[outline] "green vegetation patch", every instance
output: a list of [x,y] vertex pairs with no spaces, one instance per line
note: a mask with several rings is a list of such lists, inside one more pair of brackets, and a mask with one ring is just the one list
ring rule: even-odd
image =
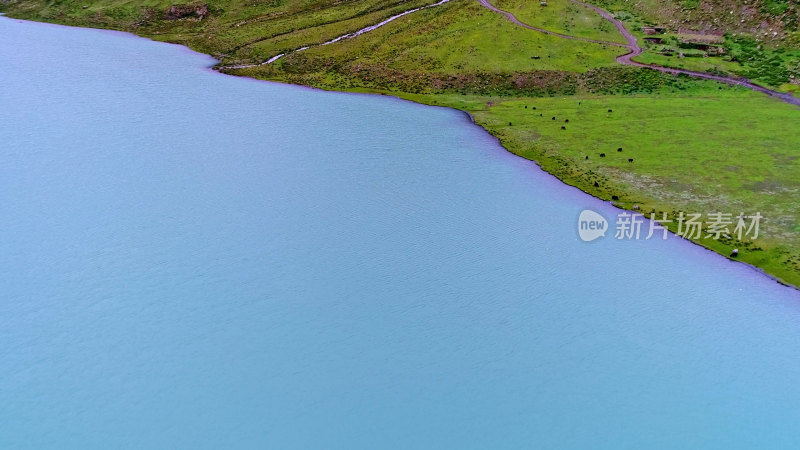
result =
[[615,47],[562,39],[516,26],[503,17],[484,8],[476,2],[467,0],[454,0],[448,4],[414,13],[358,38],[342,41],[334,45],[308,50],[305,55],[332,58],[339,62],[347,61],[365,65],[381,64],[389,69],[443,73],[458,73],[482,71],[501,72],[552,70],[583,72],[591,68],[615,65],[615,58],[625,51]]
[[567,0],[547,0],[544,7],[540,1],[520,0],[495,0],[494,4],[501,9],[511,12],[521,21],[529,25],[572,36],[578,36],[598,40],[625,44],[626,40],[611,22],[603,18],[595,11]]

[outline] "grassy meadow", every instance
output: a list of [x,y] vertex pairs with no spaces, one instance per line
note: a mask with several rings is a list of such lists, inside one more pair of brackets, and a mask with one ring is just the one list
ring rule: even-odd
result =
[[362,65],[377,64],[396,70],[459,74],[481,71],[502,72],[529,71],[534,70],[580,72],[596,67],[615,66],[615,57],[625,52],[617,47],[570,41],[517,27],[471,0],[453,0],[447,4],[406,16],[389,25],[371,32],[368,38],[348,40],[329,46],[310,49],[303,56],[334,59],[338,62],[357,62]]
[[611,22],[604,19],[591,9],[575,4],[568,0],[548,0],[545,7],[539,1],[523,0],[497,0],[492,3],[501,9],[511,12],[522,22],[533,26],[568,35],[624,44],[627,42]]

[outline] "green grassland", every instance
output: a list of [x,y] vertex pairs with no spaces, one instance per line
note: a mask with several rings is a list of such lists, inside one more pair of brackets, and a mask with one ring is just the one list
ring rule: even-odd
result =
[[[728,256],[732,247],[741,249],[740,258],[784,281],[800,287],[800,132],[800,109],[746,89],[618,65],[614,60],[625,49],[551,36],[521,28],[470,0],[454,0],[446,4],[416,12],[360,37],[287,55],[272,64],[226,71],[233,74],[337,90],[384,93],[427,104],[454,107],[468,112],[510,151],[537,163],[565,182],[628,210],[638,205],[642,213],[663,212],[673,219],[680,212],[748,214],[759,212],[765,217],[757,242],[701,239],[696,242]],[[78,1],[12,0],[0,9],[16,17],[78,25],[122,29],[160,40],[183,43],[228,63],[260,62],[285,51],[318,44],[429,2],[360,0],[349,2],[276,0],[268,2],[231,0],[209,2],[208,17],[166,20],[163,13],[172,3],[159,0],[96,0]],[[500,0],[500,5],[531,24],[586,37],[620,41],[600,18],[590,17],[588,10],[548,0],[548,12],[542,15],[538,1]],[[645,8],[636,10],[629,2],[608,2],[635,22],[657,13]],[[742,52],[781,52],[781,46],[753,48],[745,38],[731,38],[730,43],[746,47]],[[747,66],[727,61],[734,66],[718,63],[720,72]],[[712,58],[683,58],[709,65]],[[653,6],[655,0],[642,0],[642,4]]]
[[582,72],[594,67],[605,67],[615,65],[615,57],[625,51],[615,47],[571,41],[540,33],[533,33],[504,20],[498,20],[497,15],[480,6],[477,2],[466,0],[455,0],[436,9],[428,9],[399,19],[397,24],[377,29],[365,39],[346,40],[334,46],[315,48],[305,52],[304,57],[333,58],[338,62],[350,63],[356,60],[363,65],[379,64],[391,69],[455,74],[470,73],[479,71],[507,72],[536,70]]
[[573,3],[568,0],[548,0],[545,7],[540,1],[526,0],[498,0],[493,3],[503,10],[511,12],[520,20],[529,25],[568,35],[624,44],[627,42],[611,22],[604,19],[590,9]]
[[655,45],[653,46],[646,46],[646,50],[639,56],[635,60],[642,63],[649,64],[654,64],[694,71],[728,75],[733,74],[737,74],[742,71],[741,65],[732,61],[728,58],[718,57],[705,57],[702,51],[696,50],[684,50],[670,46]]

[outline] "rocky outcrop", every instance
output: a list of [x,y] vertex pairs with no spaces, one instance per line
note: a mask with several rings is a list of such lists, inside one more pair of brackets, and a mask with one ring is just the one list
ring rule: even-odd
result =
[[166,20],[193,19],[200,20],[204,19],[208,14],[208,5],[172,5],[167,10],[164,16]]

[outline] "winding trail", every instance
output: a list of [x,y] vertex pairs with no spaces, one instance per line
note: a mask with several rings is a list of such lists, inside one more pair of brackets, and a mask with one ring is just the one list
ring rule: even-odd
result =
[[[512,13],[498,8],[491,4],[489,0],[478,0],[482,5],[490,10],[503,15],[510,21],[518,26],[546,34],[566,39],[577,40],[604,45],[614,46],[624,48],[629,48],[630,40],[628,44],[623,44],[600,40],[563,34],[545,29],[529,25],[521,21]],[[581,4],[583,3],[575,2]]]
[[616,58],[619,63],[635,67],[648,68],[675,75],[684,75],[721,82],[731,85],[739,85],[771,96],[793,105],[800,106],[800,99],[790,94],[774,91],[756,84],[746,79],[715,75],[707,73],[667,67],[661,65],[640,63],[633,60],[636,56],[642,55],[643,50],[638,44],[636,39],[624,24],[607,11],[596,6],[588,4],[578,0],[568,0],[573,3],[591,9],[613,24],[626,40],[628,44],[623,44],[563,34],[529,25],[519,20],[513,13],[497,8],[488,0],[478,0],[480,4],[490,10],[504,15],[508,20],[517,25],[531,30],[566,39],[577,40],[599,44],[627,48],[629,52]]

